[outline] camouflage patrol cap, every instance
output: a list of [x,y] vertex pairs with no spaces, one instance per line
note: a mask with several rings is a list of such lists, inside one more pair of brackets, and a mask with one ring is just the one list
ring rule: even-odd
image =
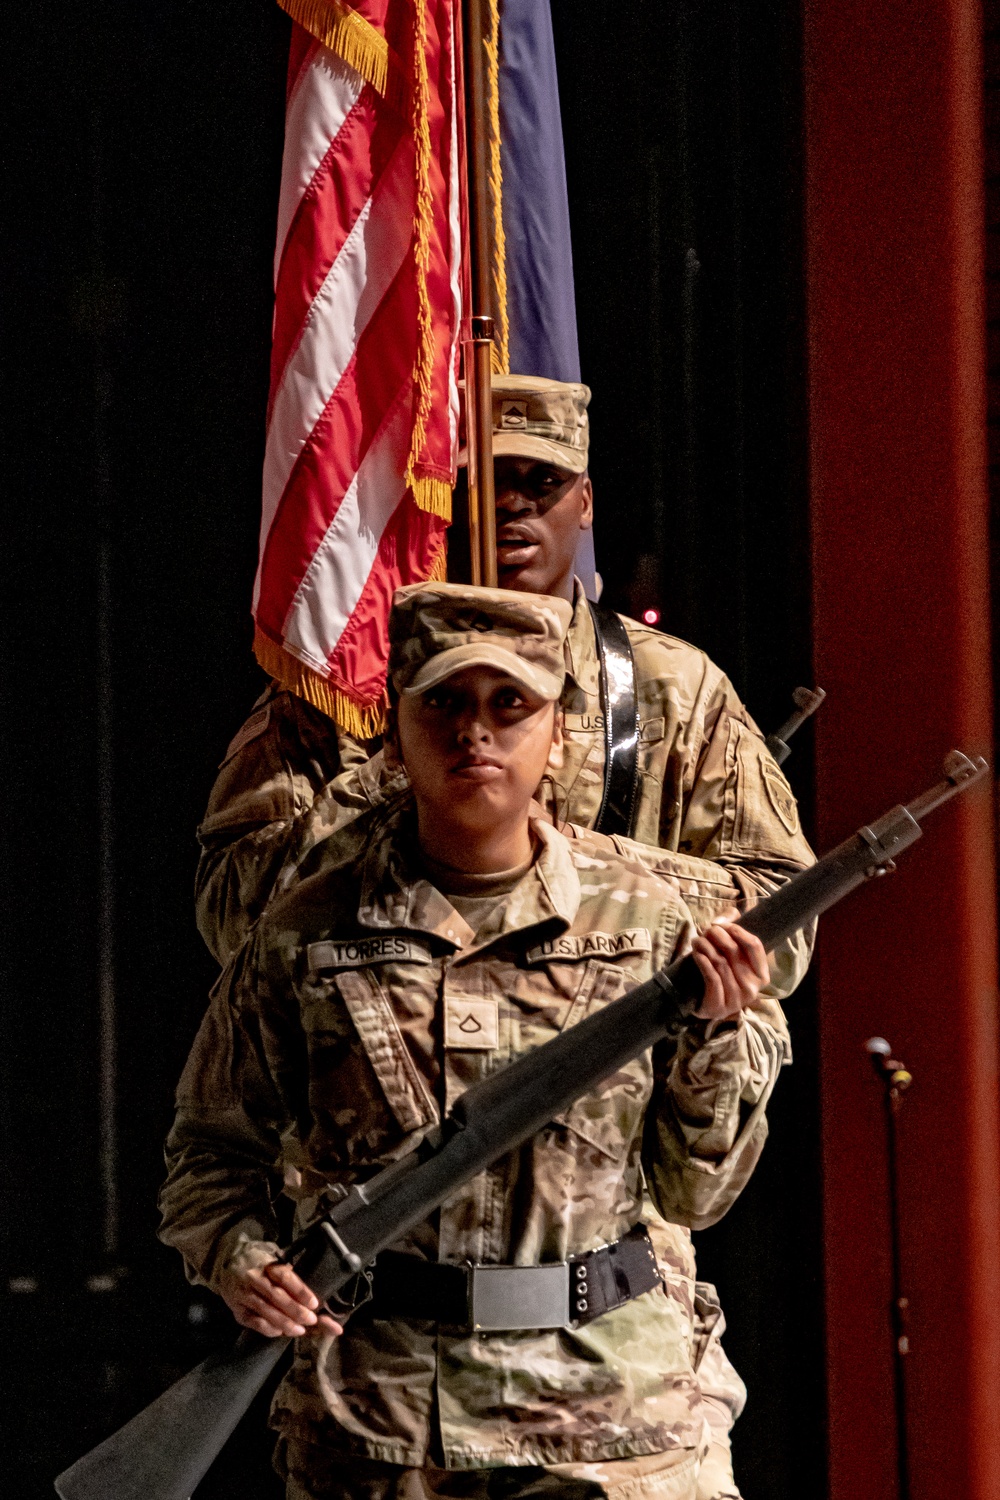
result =
[[487,666],[502,671],[534,695],[549,701],[560,698],[566,673],[564,644],[573,609],[568,601],[558,598],[504,590],[443,583],[422,583],[396,590],[389,621],[389,676],[398,693],[409,695],[424,692],[457,672],[472,666]]
[[[575,474],[583,473],[588,468],[589,424],[587,408],[592,393],[586,385],[531,376],[499,374],[492,378],[493,457],[504,455],[537,459]],[[467,464],[464,430],[458,464]]]

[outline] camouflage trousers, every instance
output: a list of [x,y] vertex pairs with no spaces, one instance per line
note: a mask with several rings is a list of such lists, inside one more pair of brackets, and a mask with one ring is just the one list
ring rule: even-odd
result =
[[564,1464],[542,1467],[506,1467],[466,1470],[400,1466],[372,1460],[328,1457],[319,1446],[282,1438],[279,1443],[275,1466],[286,1480],[286,1500],[644,1500],[696,1500],[703,1449],[685,1449],[623,1460]]

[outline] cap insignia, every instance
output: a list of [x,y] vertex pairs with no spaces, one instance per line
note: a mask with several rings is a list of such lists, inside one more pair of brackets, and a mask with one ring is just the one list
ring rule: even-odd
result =
[[509,400],[501,402],[500,419],[500,429],[505,430],[524,430],[527,426],[527,403],[523,401]]

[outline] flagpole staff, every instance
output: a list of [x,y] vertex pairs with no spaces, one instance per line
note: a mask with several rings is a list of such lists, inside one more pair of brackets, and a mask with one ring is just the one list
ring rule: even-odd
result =
[[489,587],[497,586],[494,474],[492,448],[492,372],[493,320],[489,313],[491,276],[491,227],[492,207],[489,194],[489,141],[487,127],[487,102],[484,9],[482,0],[463,0],[466,102],[467,169],[471,251],[472,313],[470,321],[471,337],[463,342],[465,376],[469,531],[472,583]]

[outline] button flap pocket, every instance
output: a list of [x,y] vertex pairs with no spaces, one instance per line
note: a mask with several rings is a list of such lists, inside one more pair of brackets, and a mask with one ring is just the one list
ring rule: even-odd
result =
[[[622,1162],[633,1138],[641,1128],[642,1117],[651,1092],[652,1072],[648,1056],[632,1060],[553,1120],[553,1124],[562,1127],[611,1160]],[[595,963],[584,1005],[574,1008],[574,1021],[582,1020],[583,1014],[598,1006],[614,1002],[638,981],[624,969]]]
[[369,970],[338,972],[335,983],[388,1103],[402,1129],[411,1131],[438,1120],[439,1112],[436,1103],[429,1093],[410,1055],[400,1030],[388,996]]
[[623,1164],[633,1142],[641,1132],[643,1116],[651,1092],[652,1074],[648,1062],[639,1058],[626,1065],[592,1093],[575,1102],[568,1110],[553,1119],[553,1124],[561,1127],[609,1159]]

